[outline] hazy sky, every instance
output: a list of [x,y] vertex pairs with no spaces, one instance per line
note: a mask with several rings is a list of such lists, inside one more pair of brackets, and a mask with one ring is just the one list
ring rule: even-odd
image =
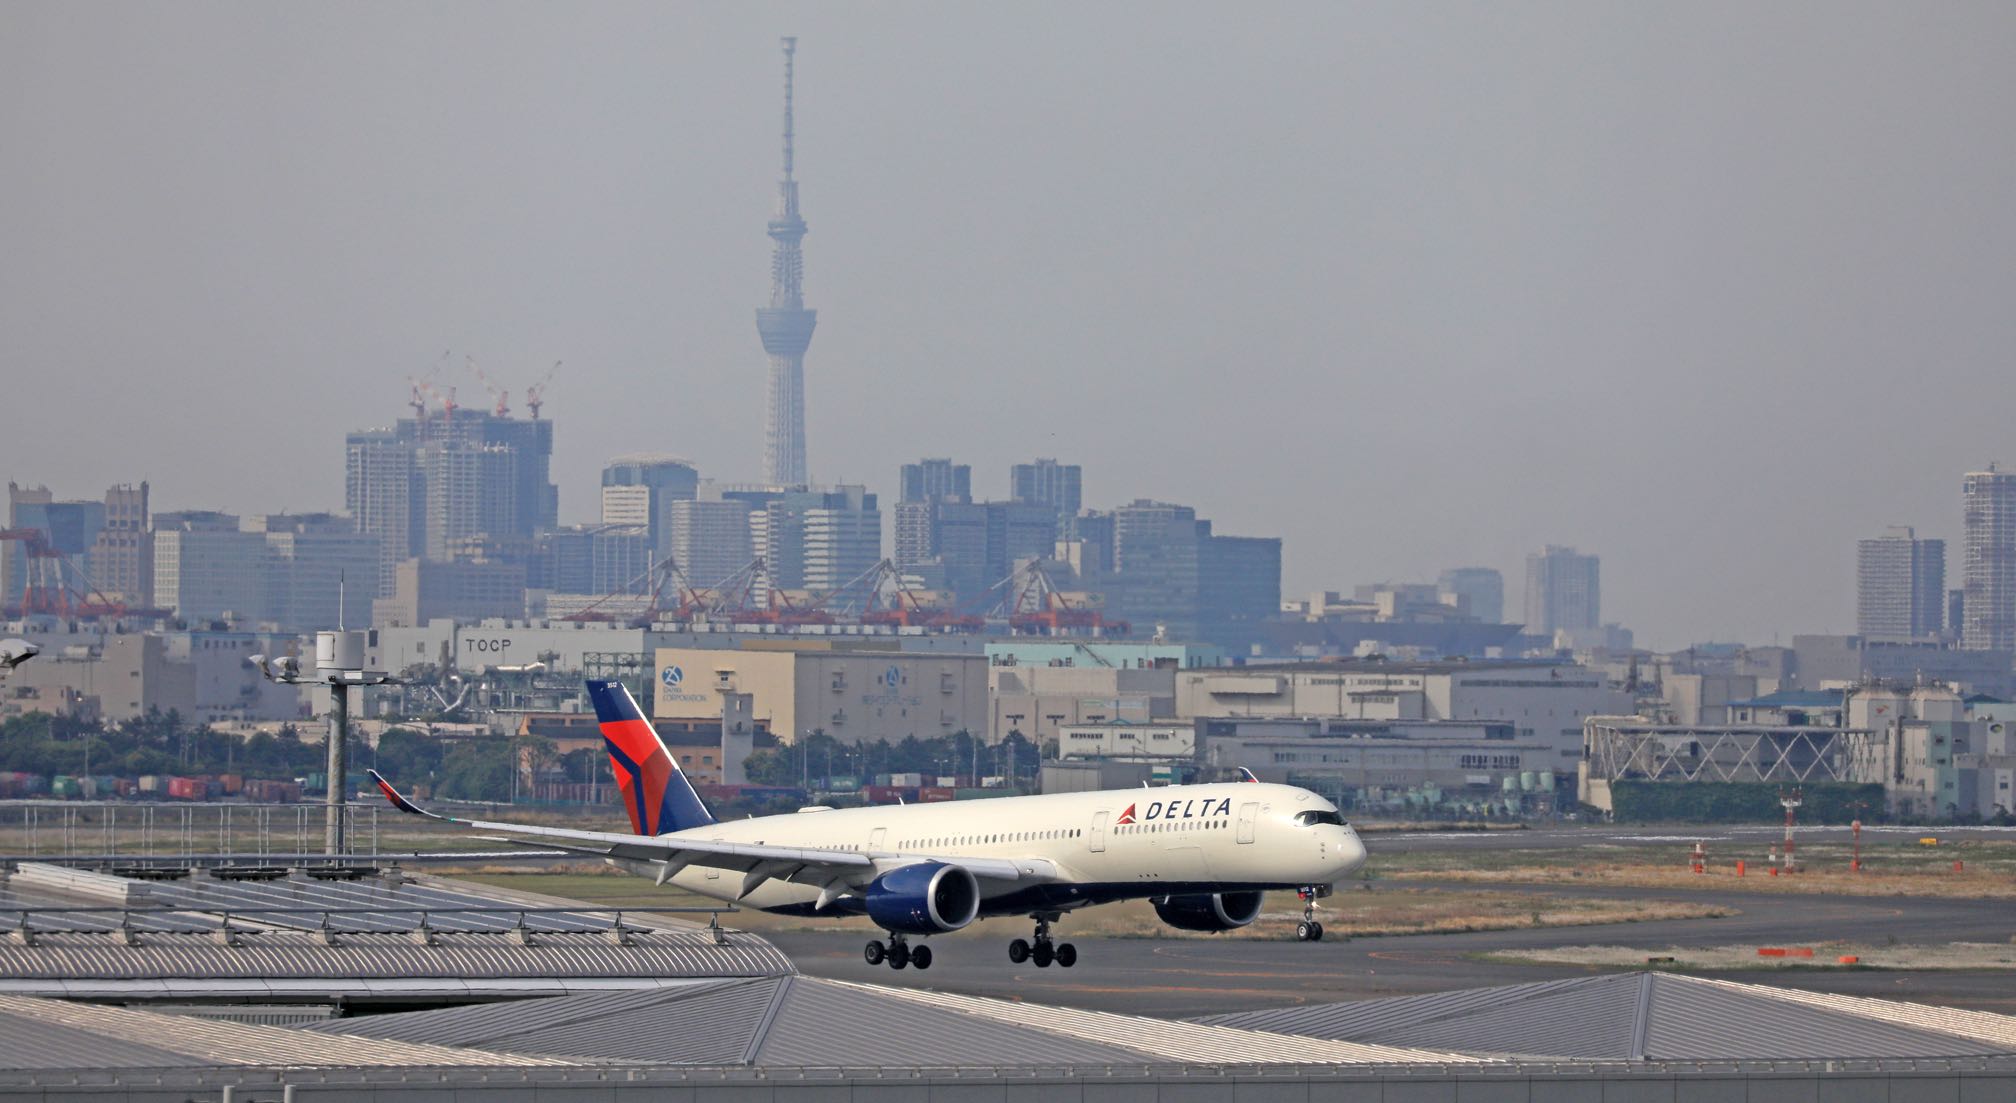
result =
[[2016,5],[1981,3],[1479,4],[87,4],[11,2],[0,19],[0,476],[91,497],[112,481],[152,479],[156,508],[341,509],[343,432],[403,415],[408,380],[450,351],[463,403],[486,401],[459,364],[469,354],[515,391],[564,359],[548,391],[564,520],[592,519],[598,465],[619,451],[671,450],[718,478],[753,480],[759,468],[764,369],[752,311],[765,300],[780,95],[779,34],[796,34],[807,300],[821,315],[807,364],[811,469],[819,481],[865,481],[892,500],[901,462],[946,453],[975,466],[976,493],[1004,495],[1008,464],[1042,454],[1085,465],[1088,505],[1147,496],[1192,503],[1225,532],[1285,536],[1289,594],[1479,563],[1503,568],[1515,617],[1527,550],[1566,542],[1603,556],[1604,612],[1655,646],[1853,629],[1853,541],[1897,522],[1958,541],[1960,473],[2016,454],[2010,367],[2016,331]]

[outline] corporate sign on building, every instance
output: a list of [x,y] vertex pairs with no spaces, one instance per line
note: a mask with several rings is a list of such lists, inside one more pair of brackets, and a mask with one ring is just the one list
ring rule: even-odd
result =
[[660,667],[658,677],[662,687],[659,693],[659,700],[684,703],[706,703],[711,699],[707,694],[693,691],[693,687],[687,685],[687,677],[683,668],[675,663],[668,663]]

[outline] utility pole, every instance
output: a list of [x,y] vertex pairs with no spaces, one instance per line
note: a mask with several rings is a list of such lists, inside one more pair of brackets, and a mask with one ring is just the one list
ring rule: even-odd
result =
[[331,707],[326,756],[327,784],[325,795],[325,855],[338,856],[346,853],[347,743],[349,708],[348,690],[354,686],[397,684],[398,680],[384,672],[364,670],[366,632],[337,630],[316,633],[315,669],[304,676],[297,657],[285,656],[269,659],[262,655],[251,655],[247,661],[269,680],[283,684],[327,686],[331,692]]

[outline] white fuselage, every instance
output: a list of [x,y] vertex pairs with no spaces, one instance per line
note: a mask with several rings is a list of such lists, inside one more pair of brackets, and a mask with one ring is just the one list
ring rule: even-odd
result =
[[[1309,791],[1277,784],[1223,783],[812,811],[719,823],[669,835],[676,838],[848,851],[874,857],[883,868],[931,858],[986,858],[1048,865],[1055,875],[1041,886],[981,878],[981,915],[1070,908],[1130,897],[1334,884],[1364,864],[1365,849],[1349,825],[1301,822],[1298,813],[1335,813],[1334,806]],[[821,893],[817,886],[770,879],[739,899],[744,906],[786,910],[810,907]],[[744,880],[736,871],[691,866],[670,881],[679,888],[722,900],[737,900]],[[622,862],[638,874],[657,875],[653,863]]]

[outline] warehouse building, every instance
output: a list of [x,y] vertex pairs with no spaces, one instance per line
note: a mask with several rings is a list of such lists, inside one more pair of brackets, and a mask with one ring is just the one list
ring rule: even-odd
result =
[[654,715],[661,717],[719,717],[723,692],[749,695],[754,720],[764,723],[786,745],[818,731],[849,744],[936,738],[960,732],[984,734],[988,720],[988,665],[985,655],[829,648],[808,642],[780,640],[773,645],[726,650],[663,646],[654,653]]

